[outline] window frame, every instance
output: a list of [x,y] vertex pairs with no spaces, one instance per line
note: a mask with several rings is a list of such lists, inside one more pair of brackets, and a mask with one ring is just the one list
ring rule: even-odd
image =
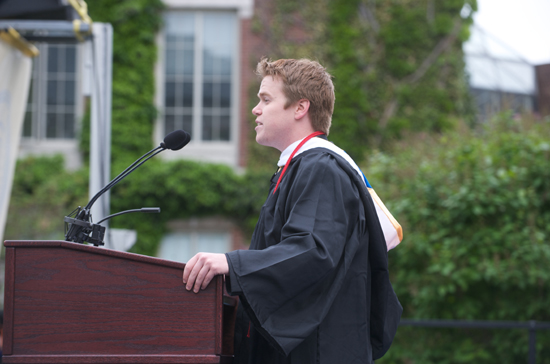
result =
[[[171,8],[165,12],[172,12],[191,13],[195,14],[195,30],[201,30],[203,25],[202,19],[205,13],[231,13],[235,19],[234,47],[232,53],[231,77],[230,124],[229,140],[202,140],[202,127],[203,109],[202,105],[203,59],[203,36],[202,31],[195,32],[195,40],[193,84],[192,140],[185,148],[185,153],[165,153],[161,156],[167,160],[184,158],[207,162],[227,164],[234,167],[238,167],[240,134],[239,109],[241,96],[240,91],[240,78],[241,20],[237,9],[215,8],[211,9],[193,8]],[[166,136],[165,127],[165,106],[166,66],[166,33],[163,27],[157,34],[158,55],[155,69],[156,81],[156,92],[155,103],[159,111],[155,126],[153,143],[156,144]]]
[[[48,91],[48,80],[50,80],[48,68],[49,56],[49,46],[68,45],[62,43],[58,44],[38,43],[36,45],[40,52],[40,58],[34,61],[32,67],[32,86],[29,92],[29,96],[33,101],[29,108],[28,99],[25,113],[31,111],[31,136],[25,136],[22,131],[21,140],[24,145],[29,143],[54,144],[67,144],[78,143],[78,137],[81,127],[81,122],[84,112],[84,95],[82,91],[82,48],[80,44],[74,44],[75,48],[75,65],[74,76],[75,88],[74,121],[74,136],[70,138],[47,137],[47,115],[51,107],[60,107],[59,105],[49,105],[47,101]],[[68,105],[62,105],[61,107],[66,107]]]
[[[30,93],[33,92],[33,98],[31,120],[31,136],[24,136],[24,130],[21,131],[21,138],[18,156],[22,158],[32,155],[46,155],[63,154],[65,161],[65,167],[70,170],[75,170],[81,167],[83,163],[82,156],[79,147],[79,141],[78,137],[81,131],[84,112],[85,100],[83,72],[84,68],[84,45],[80,43],[76,43],[75,78],[75,123],[74,138],[69,139],[61,138],[46,138],[46,118],[48,105],[47,104],[47,81],[48,77],[43,75],[47,70],[47,61],[33,60],[32,71],[32,78],[36,74],[39,79],[39,85],[33,84],[29,91],[29,97],[31,97]],[[48,50],[48,43],[37,43],[35,44],[42,54],[38,57],[43,57],[47,60]],[[29,110],[29,105],[27,100],[25,116]]]

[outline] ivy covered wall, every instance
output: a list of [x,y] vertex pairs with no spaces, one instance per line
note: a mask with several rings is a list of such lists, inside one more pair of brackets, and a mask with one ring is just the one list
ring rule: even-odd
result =
[[473,12],[477,6],[475,0],[452,0],[446,1],[424,0],[305,0],[300,2],[291,0],[259,1],[256,9],[253,30],[265,45],[260,54],[274,58],[312,58],[323,64],[334,77],[336,100],[330,139],[358,160],[364,160],[366,151],[382,148],[408,131],[420,132],[424,131],[437,132],[452,130],[458,118],[472,120],[474,115],[469,96],[467,79],[464,70],[462,44],[468,37]]
[[[161,26],[164,6],[161,0],[123,0],[119,1],[103,0],[87,0],[90,15],[94,21],[109,23],[113,26],[113,72],[112,95],[112,176],[116,175],[149,149],[152,145],[153,126],[157,113],[154,103],[155,86],[154,75],[154,67],[157,57],[157,48],[155,42],[155,37]],[[86,152],[89,148],[89,125],[85,124],[82,130],[82,149]]]

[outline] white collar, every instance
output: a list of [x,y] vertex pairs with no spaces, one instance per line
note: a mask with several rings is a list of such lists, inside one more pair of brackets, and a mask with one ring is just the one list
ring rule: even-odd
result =
[[[316,148],[325,148],[330,150],[336,153],[346,160],[354,169],[359,174],[360,178],[364,181],[364,176],[360,169],[357,165],[346,152],[332,143],[327,140],[318,137],[314,137],[309,140],[296,152],[295,156],[308,150]],[[294,150],[300,143],[304,138],[303,138],[288,146],[281,154],[280,158],[277,164],[280,167],[284,166],[287,162],[290,156]]]
[[[288,159],[294,150],[304,138],[303,138],[299,140],[298,140],[290,145],[281,152],[280,158],[277,164],[280,167],[285,165]],[[304,149],[311,140],[305,143],[305,145],[295,154],[297,155]],[[316,138],[311,138],[314,139]]]

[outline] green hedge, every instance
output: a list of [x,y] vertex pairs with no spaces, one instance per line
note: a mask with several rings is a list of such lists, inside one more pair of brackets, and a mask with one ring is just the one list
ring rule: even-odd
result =
[[[166,231],[166,222],[173,219],[183,219],[191,217],[218,216],[226,218],[242,229],[245,234],[250,237],[269,186],[270,173],[252,171],[242,175],[223,165],[197,163],[183,160],[170,162],[151,160],[111,190],[111,212],[115,212],[144,207],[161,207],[161,214],[129,214],[116,217],[111,220],[111,227],[134,229],[138,231],[138,241],[132,251],[148,255],[156,255],[159,242]],[[5,235],[5,239],[64,239],[63,218],[78,206],[84,206],[87,202],[88,175],[86,171],[68,172],[63,169],[63,160],[60,156],[52,157],[29,158],[18,161],[12,193]]]
[[[424,319],[520,320],[550,321],[550,242],[550,122],[519,121],[506,114],[475,132],[466,129],[441,136],[411,136],[408,141],[400,142],[391,153],[372,153],[365,171],[375,189],[404,227],[405,240],[389,256],[394,285],[404,308],[404,317]],[[528,330],[444,330],[407,328],[400,329],[395,347],[383,363],[457,363],[474,361],[478,363],[517,363],[526,361]],[[550,363],[550,333],[540,331],[538,341],[539,363]]]
[[30,157],[17,162],[4,237],[5,240],[29,240],[64,239],[63,217],[68,214],[79,204],[85,204],[84,199],[87,194],[88,182],[88,175],[86,169],[75,172],[67,172],[64,168],[64,162],[61,156],[53,157]]
[[207,164],[181,160],[171,162],[149,161],[153,163],[146,164],[126,181],[115,187],[111,198],[112,210],[116,211],[144,207],[160,207],[162,212],[158,215],[144,214],[128,214],[113,219],[112,226],[136,229],[138,233],[138,242],[133,251],[141,254],[154,255],[161,238],[166,231],[166,222],[173,219],[183,219],[193,217],[220,216],[225,217],[243,230],[250,237],[268,190],[271,174],[250,172],[244,175],[237,174],[229,167],[223,165]]

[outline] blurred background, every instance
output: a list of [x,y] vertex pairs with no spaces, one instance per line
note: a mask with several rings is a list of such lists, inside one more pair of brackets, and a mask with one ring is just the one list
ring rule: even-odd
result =
[[[334,77],[336,104],[329,139],[347,151],[359,164],[376,191],[405,230],[403,243],[388,253],[393,285],[404,308],[404,320],[460,320],[521,323],[550,321],[550,69],[550,2],[544,0],[167,0],[87,0],[88,13],[94,22],[110,23],[113,29],[111,158],[111,176],[115,176],[175,129],[186,129],[193,139],[182,151],[161,154],[111,190],[110,212],[149,206],[160,206],[162,214],[128,214],[111,219],[110,227],[123,229],[131,236],[124,248],[132,252],[185,262],[198,251],[224,252],[247,247],[280,152],[256,145],[252,110],[260,82],[254,74],[255,65],[263,55],[273,59],[306,57],[320,61]],[[64,239],[63,217],[88,201],[90,141],[89,53],[81,42],[33,42],[41,53],[33,61],[11,194],[5,203],[6,221],[2,240],[35,240]],[[526,363],[550,363],[550,329],[454,327],[450,324],[444,328],[402,325],[390,351],[379,363]],[[10,0],[0,1],[0,19],[50,19],[38,9],[17,15],[10,13]],[[4,164],[0,163],[4,177],[9,174]]]

